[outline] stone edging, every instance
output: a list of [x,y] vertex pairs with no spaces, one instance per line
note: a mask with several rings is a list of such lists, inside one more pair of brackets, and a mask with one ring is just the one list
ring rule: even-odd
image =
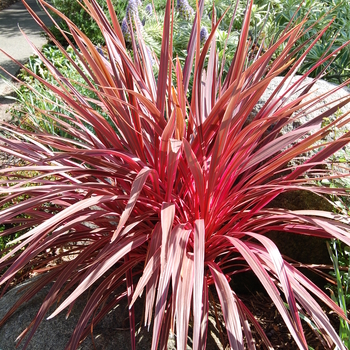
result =
[[7,8],[8,7],[13,4],[21,0],[0,0],[0,11]]

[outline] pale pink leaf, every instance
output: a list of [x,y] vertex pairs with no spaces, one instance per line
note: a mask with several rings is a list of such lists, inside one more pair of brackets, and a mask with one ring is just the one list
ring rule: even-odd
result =
[[183,141],[185,154],[188,165],[194,178],[195,183],[196,187],[196,193],[198,194],[201,210],[204,210],[204,178],[202,170],[198,161],[188,141],[184,138]]
[[194,272],[193,307],[193,315],[194,319],[193,328],[193,349],[200,349],[201,330],[202,310],[203,301],[202,299],[203,293],[204,266],[205,252],[205,224],[203,219],[195,220],[194,235]]
[[[145,325],[148,325],[148,329],[150,327],[152,319],[153,309],[157,289],[157,285],[159,277],[160,268],[160,264],[157,266],[155,266],[154,271],[146,285],[145,309]],[[146,263],[152,257],[159,248],[161,246],[162,234],[161,224],[158,222],[155,227],[152,233],[151,240],[148,251]]]
[[176,323],[177,345],[177,350],[186,349],[187,342],[188,328],[190,315],[192,294],[193,287],[194,283],[193,268],[193,260],[185,255],[184,256],[182,262],[181,271],[181,275],[178,282],[176,296],[177,294],[176,307]]
[[63,303],[47,318],[50,319],[54,317],[75,300],[88,288],[107,271],[117,262],[127,254],[131,251],[147,241],[147,235],[141,235],[134,237],[127,237],[122,241],[117,244],[113,249],[113,253],[107,258],[106,258],[91,271],[84,279],[69,297],[67,297]]
[[170,245],[168,238],[169,234],[170,234],[173,223],[175,214],[175,205],[171,203],[164,203],[162,204],[161,215],[161,223],[162,233],[161,256],[161,270],[163,271],[167,261],[168,255],[169,243]]
[[174,110],[171,115],[162,133],[159,148],[159,170],[160,178],[164,180],[164,176],[167,162],[166,163],[167,158],[167,154],[169,145],[169,141],[173,135],[175,128],[176,114],[175,110]]
[[143,270],[143,273],[135,289],[131,303],[129,304],[129,308],[131,308],[138,297],[141,296],[142,292],[144,288],[147,284],[152,276],[155,274],[158,269],[160,265],[160,246],[153,255],[149,259],[147,264]]
[[[164,268],[161,271],[158,287],[158,291],[156,299],[155,315],[154,320],[153,331],[152,350],[156,350],[158,345],[160,335],[162,327],[161,325],[163,320],[170,280],[172,276],[176,254],[180,254],[179,249],[183,251],[183,247],[179,245],[182,235],[188,235],[188,231],[184,229],[184,225],[177,225],[173,229],[168,236],[168,240],[165,243],[168,248],[166,248],[166,253],[167,257]],[[163,249],[163,242],[162,244],[162,251]]]
[[[179,238],[176,251],[174,258],[174,263],[172,275],[172,284],[173,298],[174,302],[172,304],[172,314],[175,315],[179,304],[188,311],[190,308],[191,299],[188,304],[184,303],[184,299],[179,295],[180,291],[180,286],[187,273],[192,277],[193,275],[193,271],[184,270],[184,259],[186,259],[186,249],[188,242],[189,237],[192,230],[183,230],[177,234],[179,234]],[[183,342],[179,339],[183,336],[179,336],[177,344],[179,348]],[[191,288],[190,299],[192,296],[192,286]],[[193,284],[193,280],[191,283]]]
[[207,338],[208,328],[208,320],[209,308],[208,289],[207,278],[205,275],[204,278],[203,292],[202,301],[202,314],[201,321],[200,338],[199,349],[206,349]]
[[143,188],[147,179],[149,175],[153,170],[147,167],[145,167],[139,172],[134,181],[132,185],[130,196],[127,205],[120,218],[117,228],[114,233],[112,237],[111,242],[113,242],[118,236],[123,228],[129,217]]
[[241,326],[240,317],[239,312],[237,307],[237,303],[225,275],[215,263],[210,261],[208,265],[214,280],[216,289],[218,294],[223,314],[228,335],[229,342],[232,349],[239,350],[244,350],[243,337]]
[[300,349],[304,349],[307,350],[307,344],[306,344],[303,336],[299,332],[290,316],[290,315],[283,302],[275,285],[272,280],[267,273],[255,254],[253,254],[248,246],[242,241],[238,239],[231,237],[225,236],[225,238],[235,246],[240,253],[247,262],[252,270],[259,279],[262,284],[266,290],[279,311],[283,319],[290,331],[293,337],[297,343]]
[[167,172],[167,184],[166,201],[170,201],[172,195],[174,191],[173,190],[174,182],[178,171],[177,167],[180,155],[181,155],[182,141],[174,139],[169,139],[168,155]]

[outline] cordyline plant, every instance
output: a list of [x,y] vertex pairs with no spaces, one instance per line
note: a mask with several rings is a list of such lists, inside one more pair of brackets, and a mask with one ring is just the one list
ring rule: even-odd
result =
[[[266,51],[249,55],[248,32],[252,3],[248,4],[238,46],[227,76],[222,77],[216,55],[215,30],[220,20],[214,18],[208,39],[200,50],[200,16],[204,1],[199,1],[184,67],[172,59],[172,19],[176,3],[167,2],[161,53],[157,80],[154,75],[142,36],[131,31],[133,56],[128,53],[111,1],[107,0],[111,19],[110,24],[95,0],[84,0],[84,6],[100,27],[106,42],[106,51],[101,53],[75,25],[63,16],[77,45],[75,49],[83,68],[78,65],[61,49],[86,81],[86,86],[96,94],[96,99],[86,98],[77,91],[68,77],[64,76],[34,47],[60,85],[54,86],[35,76],[62,99],[68,115],[39,111],[54,121],[67,137],[57,137],[31,125],[27,130],[2,122],[1,150],[22,159],[22,165],[1,170],[2,182],[0,223],[16,225],[0,234],[4,236],[21,233],[3,253],[0,263],[3,272],[0,281],[6,291],[18,272],[32,270],[40,275],[4,318],[1,325],[24,303],[45,286],[54,282],[32,323],[20,337],[26,336],[26,346],[44,317],[53,317],[67,308],[69,313],[74,302],[91,287],[92,292],[66,348],[75,350],[93,326],[124,297],[128,300],[132,349],[136,349],[134,301],[144,292],[145,325],[153,325],[152,349],[165,348],[170,329],[176,333],[177,349],[186,349],[188,330],[192,326],[193,349],[206,348],[210,294],[215,291],[220,304],[231,349],[256,348],[251,329],[256,331],[268,347],[272,346],[258,321],[231,287],[230,280],[239,281],[241,272],[250,270],[256,275],[279,312],[299,348],[308,349],[300,315],[306,315],[318,329],[326,348],[346,349],[316,299],[320,299],[345,321],[347,316],[326,294],[283,257],[274,243],[265,235],[271,230],[325,238],[336,238],[350,246],[349,227],[346,217],[329,212],[310,210],[291,211],[268,206],[271,201],[284,192],[302,190],[321,194],[346,194],[345,190],[313,186],[315,178],[331,178],[326,166],[327,158],[349,142],[350,132],[331,142],[319,144],[331,129],[350,122],[346,113],[322,128],[322,121],[350,101],[350,97],[337,101],[335,106],[292,131],[281,133],[285,126],[317,108],[316,103],[343,86],[336,87],[325,95],[304,101],[316,80],[306,80],[307,73],[292,83],[291,79],[307,54],[327,28],[307,43],[308,47],[298,60],[293,59],[301,48],[293,45],[304,34],[303,23],[286,29]],[[271,80],[283,72],[288,73],[257,113],[251,113]],[[195,75],[191,101],[186,98],[190,74]],[[67,291],[71,291],[50,316],[45,314]],[[325,62],[333,59],[336,52],[329,52],[309,73]],[[91,105],[98,105],[110,119],[110,124]],[[61,15],[45,1],[39,0],[42,5]],[[305,159],[301,156],[312,149],[315,155]],[[27,5],[33,17],[45,29],[44,25]],[[279,46],[282,54],[271,59]],[[123,284],[126,290],[114,296]],[[45,253],[49,250],[59,252],[54,256]]]

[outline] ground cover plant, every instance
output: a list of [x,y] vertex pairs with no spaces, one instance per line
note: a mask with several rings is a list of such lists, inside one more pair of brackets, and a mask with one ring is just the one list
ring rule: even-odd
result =
[[[284,26],[294,17],[296,11],[301,20],[307,13],[309,18],[308,20],[309,26],[314,25],[311,29],[305,36],[300,38],[299,44],[306,41],[319,30],[325,26],[330,20],[334,19],[333,23],[323,37],[313,48],[307,58],[301,66],[298,72],[303,73],[320,60],[326,51],[335,49],[350,39],[350,5],[348,1],[336,0],[317,1],[311,0],[306,0],[301,3],[297,0],[287,0],[283,1],[277,0],[270,1],[262,0],[257,0],[256,3],[260,9],[269,7],[269,13],[267,23],[264,30],[267,38],[277,34],[284,30]],[[348,79],[350,75],[349,67],[350,57],[350,48],[347,46],[342,49],[336,58],[327,69],[327,73],[323,79],[338,84]],[[311,75],[316,76],[323,67],[321,67]],[[309,11],[311,7],[313,11]]]
[[[350,102],[350,97],[336,101],[335,105],[308,122],[286,132],[284,127],[313,110],[323,96],[304,101],[316,80],[306,80],[307,76],[326,62],[331,62],[344,45],[329,53],[293,84],[291,79],[310,51],[326,31],[327,26],[311,39],[303,54],[296,56],[305,46],[294,46],[307,29],[305,20],[294,26],[291,22],[268,49],[250,53],[249,26],[253,3],[247,4],[238,45],[226,76],[221,75],[214,34],[222,18],[213,17],[207,41],[200,46],[200,20],[194,20],[184,66],[177,60],[173,61],[172,20],[176,6],[167,1],[164,19],[161,53],[156,78],[140,29],[130,30],[133,56],[126,48],[122,31],[110,0],[107,1],[111,23],[96,1],[84,0],[84,5],[103,33],[107,48],[102,52],[76,25],[48,3],[39,0],[40,4],[64,18],[77,46],[71,45],[82,67],[52,38],[83,79],[80,83],[96,97],[79,92],[71,80],[34,48],[58,84],[53,84],[22,66],[30,74],[60,98],[66,112],[39,109],[67,138],[54,135],[38,125],[35,129],[1,123],[1,150],[22,159],[24,165],[1,170],[1,206],[10,205],[0,212],[0,224],[21,223],[21,236],[11,241],[11,250],[0,259],[1,283],[4,293],[17,274],[28,268],[40,275],[0,323],[4,324],[19,306],[48,284],[54,282],[33,322],[20,337],[26,346],[44,317],[53,317],[67,308],[69,313],[75,301],[86,291],[94,287],[66,349],[76,349],[92,327],[123,298],[128,300],[131,344],[136,349],[134,301],[143,294],[145,306],[145,326],[152,326],[152,349],[166,348],[170,328],[176,333],[177,349],[186,349],[188,330],[192,327],[193,349],[206,348],[210,294],[215,292],[218,298],[230,347],[234,349],[255,349],[252,328],[256,331],[268,347],[272,345],[258,321],[232,288],[232,280],[238,283],[242,272],[253,271],[282,317],[299,349],[308,349],[301,319],[311,320],[326,348],[346,349],[320,305],[320,300],[348,323],[344,310],[284,257],[266,235],[270,230],[339,240],[350,246],[349,216],[316,210],[287,210],[269,207],[270,202],[284,192],[303,190],[322,195],[348,195],[346,189],[316,186],[314,182],[345,176],[327,166],[329,157],[349,142],[350,133],[346,132],[330,142],[319,143],[335,127],[340,129],[350,120],[346,113],[330,118],[340,108]],[[252,113],[261,96],[273,78],[287,71],[284,79],[257,113]],[[193,73],[191,100],[187,100],[189,81]],[[11,236],[17,228],[2,231],[1,236]],[[111,300],[111,295],[122,286],[126,289]],[[199,19],[204,3],[200,0],[196,12]],[[60,301],[53,314],[47,315],[49,308]],[[44,254],[49,250],[60,251],[59,256]],[[318,151],[309,158],[302,156],[311,150]],[[39,24],[41,20],[27,7]],[[349,83],[345,82],[326,95]],[[66,291],[71,291],[68,297],[62,298]],[[209,54],[206,70],[203,64]],[[102,110],[93,109],[91,103]]]
[[[67,111],[61,99],[57,94],[27,72],[27,70],[22,69],[16,77],[26,84],[22,84],[16,89],[17,95],[17,102],[10,110],[14,120],[20,120],[23,126],[32,130],[38,128],[45,130],[53,135],[58,136],[70,137],[72,135],[62,132],[61,128],[56,128],[56,122],[50,118],[47,118],[46,113],[39,112],[49,110],[57,115],[67,115]],[[96,98],[94,92],[89,89],[85,88],[84,80],[76,67],[83,68],[76,56],[72,47],[67,47],[66,52],[71,56],[68,60],[58,47],[48,44],[43,47],[41,51],[45,58],[50,61],[52,65],[64,75],[69,75],[75,89],[76,89],[88,99],[92,100]],[[25,65],[25,67],[46,81],[58,87],[60,87],[54,76],[37,55],[32,55]],[[100,107],[90,102],[91,107],[103,115],[109,120],[108,115],[104,115]]]
[[[334,269],[334,274],[336,281],[336,287],[332,291],[331,295],[333,300],[347,313],[347,305],[349,305],[350,298],[349,291],[349,283],[350,261],[350,251],[349,247],[342,247],[340,242],[336,240],[332,240],[331,244],[327,244],[330,256],[333,263]],[[350,345],[350,327],[348,323],[341,319],[340,321],[339,336],[348,349]]]

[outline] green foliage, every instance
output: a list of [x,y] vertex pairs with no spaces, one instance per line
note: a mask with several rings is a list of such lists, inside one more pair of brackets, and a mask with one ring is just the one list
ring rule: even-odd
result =
[[[270,9],[267,24],[263,29],[268,43],[271,38],[278,36],[284,29],[284,27],[294,16],[300,23],[307,14],[307,26],[314,26],[302,37],[296,43],[300,45],[310,38],[314,38],[317,32],[322,29],[333,19],[333,22],[327,31],[313,48],[300,68],[298,72],[303,73],[320,61],[327,51],[331,51],[350,40],[350,5],[349,1],[337,0],[326,0],[328,1],[311,0],[303,1],[302,3],[298,0],[274,0],[270,1],[262,0],[256,0],[255,4],[260,8],[268,5]],[[350,77],[350,71],[349,67],[350,57],[350,52],[349,45],[341,50],[339,54],[330,65],[324,78],[325,80],[339,84]],[[311,76],[315,76],[325,67],[326,63],[313,72]]]
[[[104,38],[98,26],[85,9],[79,1],[53,0],[52,3],[54,7],[68,17],[72,21],[76,24],[79,29],[90,38],[90,40],[96,44],[104,45],[105,43]],[[113,6],[120,21],[125,14],[125,10],[127,5],[127,0],[113,0]],[[57,39],[64,44],[67,44],[60,30],[53,25],[50,29],[56,38]],[[108,15],[108,10],[107,5],[105,0],[99,0],[97,1],[102,8],[104,12]],[[69,32],[67,23],[63,21],[59,21],[59,25],[62,30]]]
[[[23,222],[28,216],[24,214],[19,214],[14,220],[9,222],[5,222],[4,224],[0,225],[0,249],[1,253],[0,257],[3,256],[11,250],[11,246],[10,242],[15,239],[19,237],[24,233],[21,227],[21,221]],[[29,198],[27,195],[21,195],[10,199],[12,200],[3,202],[4,196],[0,196],[0,203],[3,203],[0,208],[0,211],[5,210],[14,205],[18,204],[23,201]],[[7,182],[5,183],[9,184],[13,181],[14,182],[20,178],[22,179],[28,175],[28,173],[21,174],[15,175],[11,177],[0,177],[0,183]],[[5,230],[9,230],[9,229],[14,231],[12,233],[3,236],[2,234]]]
[[[72,48],[68,47],[66,51],[69,56],[69,58],[62,53],[58,47],[51,45],[45,45],[42,50],[43,58],[41,58],[36,55],[31,56],[25,66],[27,69],[22,69],[18,76],[25,84],[22,84],[17,91],[17,103],[11,110],[12,115],[19,119],[24,126],[31,130],[45,130],[54,135],[68,137],[72,137],[67,133],[63,133],[61,128],[57,127],[58,121],[51,118],[47,113],[49,111],[56,114],[60,120],[70,123],[71,114],[64,101],[60,98],[55,93],[39,80],[33,78],[32,73],[59,88],[60,84],[55,78],[52,73],[43,62],[44,58],[51,62],[55,68],[64,76],[69,76],[73,85],[87,100],[96,98],[96,94],[92,90],[86,83],[86,78],[88,78],[93,85],[92,80],[87,77],[84,79],[78,71],[72,61],[81,69],[84,69],[83,65]],[[89,102],[92,108],[100,112],[104,115],[100,108],[96,104]]]
[[[10,246],[9,243],[20,236],[20,232],[17,232],[16,233],[2,237],[0,235],[0,246],[1,256],[3,256],[9,251],[7,250],[11,248],[11,244]],[[7,228],[5,225],[1,225],[0,228],[0,234]],[[2,272],[4,271],[0,271],[0,273]],[[20,231],[20,229],[18,230]]]
[[[327,243],[328,250],[333,264],[334,270],[332,274],[335,278],[336,282],[336,286],[329,286],[331,292],[331,296],[334,301],[344,310],[345,314],[349,313],[347,308],[350,304],[350,249],[348,246],[344,246],[341,242],[337,240],[333,240],[331,244]],[[350,346],[350,324],[342,319],[340,319],[339,335],[343,342],[348,349]]]
[[[250,35],[251,44],[261,46],[265,50],[282,32],[287,24],[294,18],[297,23],[302,21],[304,17],[308,14],[306,25],[311,28],[296,42],[297,46],[302,45],[308,40],[315,38],[316,34],[326,26],[330,21],[334,20],[328,30],[313,47],[299,69],[298,73],[302,74],[319,62],[327,52],[331,52],[342,45],[350,39],[350,3],[345,1],[305,1],[300,5],[299,0],[274,1],[258,0],[253,4]],[[227,74],[228,68],[236,49],[241,25],[246,5],[241,1],[238,7],[236,16],[230,33],[228,33],[234,9],[232,2],[228,0],[220,1],[216,0],[214,5],[217,18],[223,15],[224,11],[229,10],[217,30],[216,38],[219,51],[219,60],[224,60],[223,74]],[[140,8],[140,18],[145,19],[144,38],[147,44],[159,57],[161,45],[162,23],[163,23],[165,2],[158,1],[155,5],[157,17],[153,16],[149,18],[143,14],[143,10],[147,4],[146,1]],[[324,79],[331,82],[340,83],[350,77],[350,48],[348,46],[343,48],[337,57],[333,58],[333,62],[325,62],[309,75],[315,77],[329,64]],[[177,15],[175,19],[173,53],[174,57],[179,56],[181,62],[186,59],[188,40],[190,33],[192,19],[186,20]],[[212,1],[205,1],[202,23],[210,32],[213,9]],[[195,9],[195,2],[190,0],[190,5]],[[276,55],[281,51],[276,50]],[[312,6],[312,12],[308,13]]]
[[[350,3],[346,1],[319,1],[309,0],[302,3],[298,0],[272,1],[258,0],[253,4],[250,36],[252,41],[266,48],[281,34],[287,24],[294,18],[297,23],[302,21],[304,17],[308,14],[306,25],[311,28],[295,44],[300,45],[312,38],[332,20],[334,20],[328,30],[313,47],[300,68],[298,73],[304,73],[311,67],[318,63],[324,56],[326,52],[330,52],[342,45],[350,39]],[[237,9],[237,14],[232,27],[232,31],[228,34],[230,23],[234,10],[234,4],[228,0],[216,1],[214,3],[216,15],[219,19],[228,8],[228,12],[217,30],[217,45],[219,49],[219,59],[224,58],[224,50],[228,62],[232,60],[237,44],[239,32],[244,17],[245,3],[241,1]],[[331,82],[340,83],[350,77],[350,49],[348,45],[343,49],[330,65],[324,79]],[[177,16],[175,20],[174,33],[174,56],[178,55],[180,60],[185,59],[191,21],[185,21]],[[160,50],[160,28],[154,17],[145,23],[144,31],[146,32],[145,40],[157,54]],[[210,30],[213,10],[213,1],[205,1],[202,23]],[[162,6],[156,6],[159,23],[163,22],[164,12]],[[310,74],[314,77],[322,71],[327,63],[325,63]],[[195,9],[195,1],[189,1],[190,5]],[[226,72],[229,64],[225,62],[224,72]],[[224,47],[227,39],[227,46],[226,51]],[[313,9],[309,14],[309,8]]]

